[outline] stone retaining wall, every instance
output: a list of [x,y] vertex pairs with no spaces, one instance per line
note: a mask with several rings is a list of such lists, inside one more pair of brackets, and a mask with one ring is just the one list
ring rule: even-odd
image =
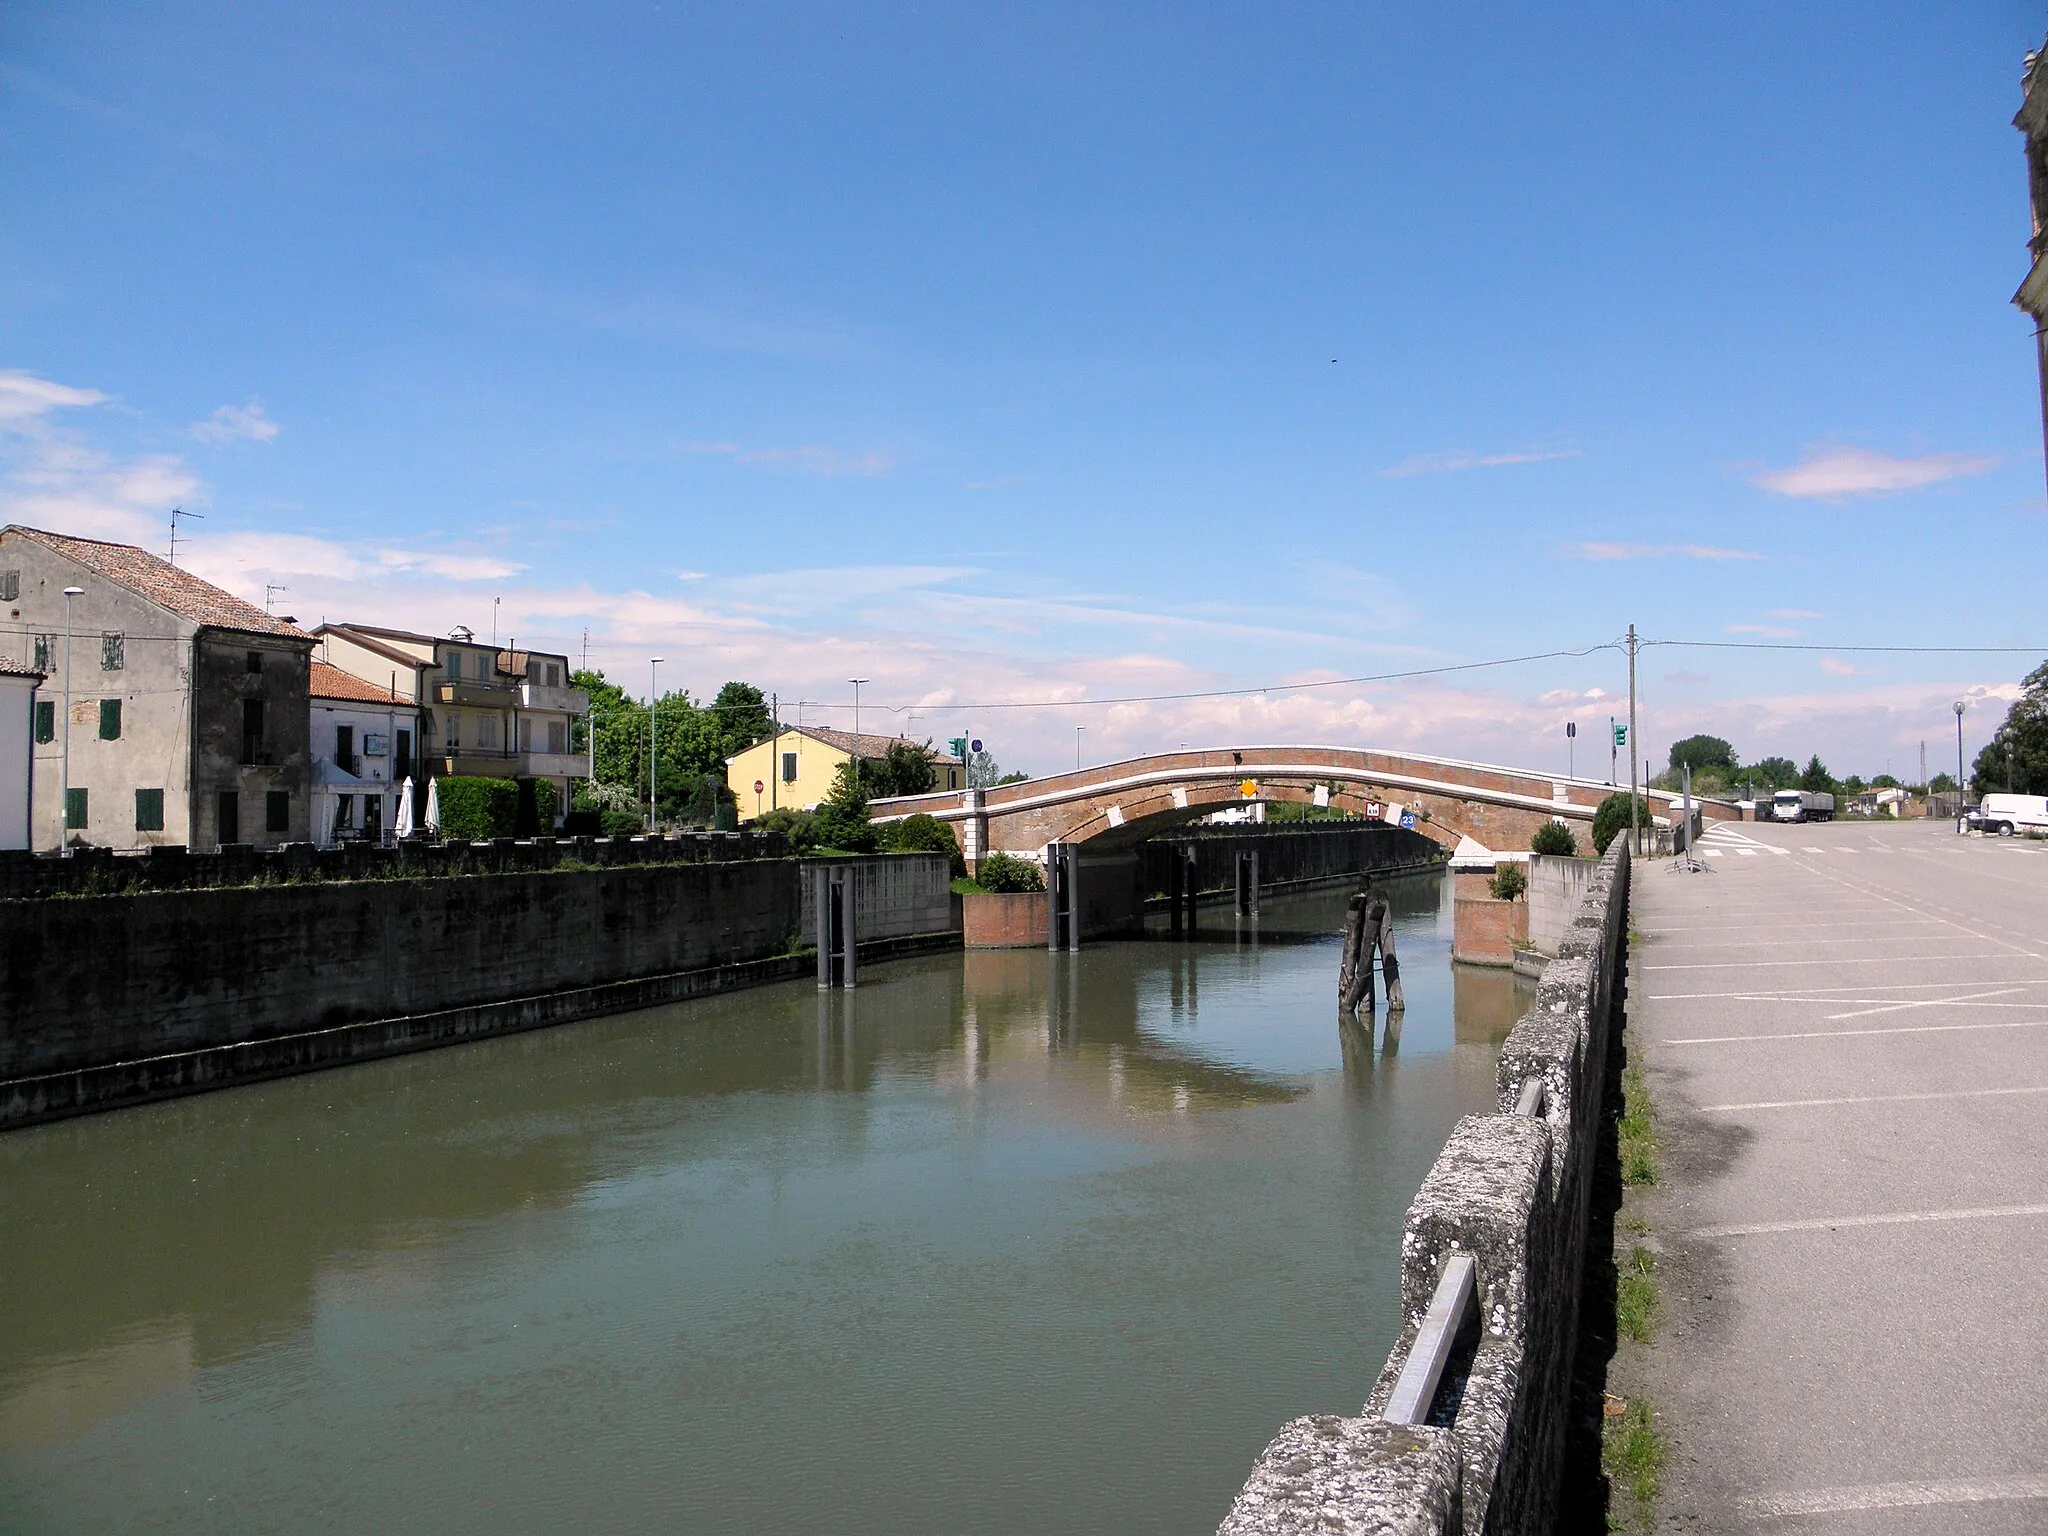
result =
[[[1530,1010],[1507,1037],[1498,1066],[1498,1111],[1460,1120],[1409,1209],[1401,1248],[1403,1331],[1359,1417],[1317,1415],[1289,1422],[1262,1454],[1222,1525],[1218,1536],[1338,1536],[1338,1532],[1445,1536],[1548,1531],[1556,1508],[1578,1328],[1579,1291],[1610,1034],[1621,1014],[1630,869],[1626,839],[1616,839],[1599,866]],[[1477,1332],[1453,1359],[1425,1425],[1391,1425],[1382,1416],[1448,1256],[1470,1253],[1478,1263]],[[1546,1084],[1546,1104],[1536,1118],[1514,1114],[1524,1081],[1532,1076]]]

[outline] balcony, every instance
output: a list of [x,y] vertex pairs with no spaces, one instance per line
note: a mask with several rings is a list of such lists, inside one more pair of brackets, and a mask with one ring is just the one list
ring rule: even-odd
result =
[[580,779],[587,777],[588,761],[583,753],[551,753],[535,751],[520,754],[517,772],[522,776]]
[[523,680],[519,686],[519,703],[522,708],[530,710],[560,712],[581,716],[589,711],[589,695],[584,689],[564,686],[550,686]]
[[512,683],[486,683],[478,681],[465,680],[439,683],[434,690],[439,703],[469,707],[504,708],[516,702],[516,691]]

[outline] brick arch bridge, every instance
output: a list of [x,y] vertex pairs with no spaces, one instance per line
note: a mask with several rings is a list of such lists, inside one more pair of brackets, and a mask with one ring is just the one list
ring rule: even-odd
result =
[[[1326,804],[1363,813],[1370,804],[1398,804],[1416,813],[1416,829],[1449,848],[1468,837],[1488,850],[1526,850],[1537,827],[1550,819],[1589,824],[1600,801],[1616,791],[1609,783],[1422,755],[1326,746],[1265,746],[1155,754],[997,788],[875,800],[870,809],[875,820],[894,820],[920,811],[956,825],[969,861],[995,850],[1035,856],[1052,842],[1079,844],[1089,855],[1114,853],[1218,810],[1254,802]],[[1653,814],[1664,813],[1680,797],[1670,792],[1646,789],[1643,794]],[[1732,803],[1701,801],[1707,820],[1738,819]]]

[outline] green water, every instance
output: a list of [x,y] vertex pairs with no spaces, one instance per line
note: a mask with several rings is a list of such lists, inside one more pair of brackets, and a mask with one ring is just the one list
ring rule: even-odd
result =
[[1456,1115],[1489,1106],[1496,1048],[1523,1002],[1504,974],[1452,971],[1435,878],[1406,882],[1398,931],[1409,1003],[1397,1041],[1343,1032],[1333,1007],[1341,895],[1268,900],[1255,937],[1206,912],[1203,940],[945,956],[872,967],[855,994],[770,988],[0,1136],[0,1528],[10,1532],[1195,1532],[1212,1530],[1262,1444],[1288,1416],[1358,1408],[1393,1337],[1400,1217]]

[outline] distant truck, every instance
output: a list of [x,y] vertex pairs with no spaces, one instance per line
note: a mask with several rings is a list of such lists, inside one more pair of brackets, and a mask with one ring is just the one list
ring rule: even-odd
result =
[[1985,832],[2011,837],[2017,832],[2048,831],[2048,797],[1997,793],[1985,795],[1976,815],[1976,824]]
[[1835,800],[1832,794],[1788,789],[1775,792],[1772,803],[1772,819],[1782,822],[1832,821],[1835,813]]

